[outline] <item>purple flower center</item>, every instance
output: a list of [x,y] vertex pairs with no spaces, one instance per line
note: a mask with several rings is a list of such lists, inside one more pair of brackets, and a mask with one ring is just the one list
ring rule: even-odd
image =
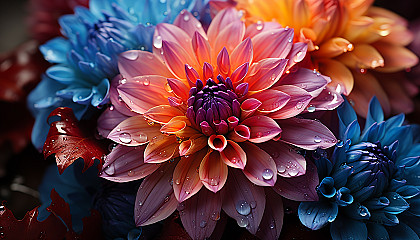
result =
[[240,116],[240,104],[239,99],[248,93],[248,84],[246,83],[239,84],[235,89],[232,82],[229,77],[225,79],[219,75],[217,79],[220,83],[216,83],[213,79],[208,79],[205,86],[199,78],[196,82],[196,86],[190,89],[188,103],[187,116],[192,124],[194,126],[202,131],[205,135],[211,135],[215,133],[220,134],[226,134],[229,129],[229,122],[236,121],[237,122]]

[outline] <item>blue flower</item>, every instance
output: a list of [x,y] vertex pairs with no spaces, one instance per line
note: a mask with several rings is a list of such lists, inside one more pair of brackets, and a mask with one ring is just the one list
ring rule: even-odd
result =
[[74,107],[75,115],[80,119],[85,113],[88,106],[99,107],[107,103],[110,80],[118,74],[117,59],[121,52],[134,49],[151,51],[153,46],[153,35],[156,24],[162,22],[172,22],[181,10],[186,9],[199,18],[208,19],[208,0],[91,0],[89,9],[80,6],[75,8],[73,15],[64,15],[59,20],[62,32],[65,37],[58,37],[39,47],[47,61],[55,64],[46,71],[43,81],[50,84],[41,84],[29,95],[28,104],[37,122],[43,122],[33,134],[33,144],[40,149],[48,131],[48,126],[45,120],[48,114],[57,106]]
[[364,129],[362,132],[354,110],[347,101],[338,108],[340,135],[340,141],[335,148],[331,161],[326,158],[324,154],[315,153],[314,158],[318,169],[318,173],[321,180],[317,190],[320,200],[316,202],[302,202],[298,210],[299,218],[304,225],[314,230],[319,229],[330,223],[330,232],[333,240],[346,239],[420,239],[420,145],[418,137],[419,126],[402,125],[404,121],[404,115],[400,114],[385,121],[382,109],[377,99],[373,98],[370,103],[369,110]]

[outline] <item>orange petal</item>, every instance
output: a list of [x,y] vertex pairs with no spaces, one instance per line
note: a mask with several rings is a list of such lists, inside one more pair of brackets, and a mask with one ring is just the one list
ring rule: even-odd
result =
[[244,40],[232,51],[231,56],[231,67],[232,69],[236,69],[243,64],[249,62],[247,63],[251,64],[253,56],[253,47],[252,42],[250,38],[247,38]]
[[210,45],[210,46],[214,46],[217,37],[222,30],[231,23],[235,21],[240,21],[240,17],[238,13],[238,11],[233,8],[226,8],[218,13],[214,18],[211,23],[208,29],[207,34]]
[[179,144],[177,140],[175,135],[165,136],[161,134],[152,138],[146,148],[144,152],[144,163],[160,163],[164,162],[168,160],[179,156],[178,148]]
[[317,62],[319,66],[319,70],[322,74],[330,77],[332,81],[328,84],[337,90],[337,88],[339,84],[341,89],[340,89],[343,94],[347,95],[351,92],[353,88],[354,82],[353,76],[351,72],[345,65],[338,61],[331,59],[318,59]]
[[229,140],[227,141],[227,145],[225,148],[221,153],[221,158],[223,162],[227,165],[231,167],[237,168],[244,169],[245,166],[247,161],[247,157],[245,151],[236,143],[233,141]]
[[127,51],[120,54],[118,61],[118,66],[119,70],[123,77],[128,79],[133,78],[137,76],[150,75],[158,75],[167,77],[171,77],[173,76],[159,57],[156,56],[152,53],[144,51],[132,50],[131,51]]
[[192,41],[192,47],[199,65],[203,65],[206,62],[211,63],[211,49],[209,43],[202,35],[197,32],[195,32]]
[[189,87],[186,86],[183,81],[177,79],[169,78],[168,79],[168,84],[173,93],[184,101],[186,102],[188,100],[189,96]]
[[224,150],[227,144],[227,142],[226,138],[222,135],[211,135],[208,139],[208,145],[213,149],[220,152]]
[[384,60],[380,53],[373,47],[369,45],[365,44],[356,44],[353,51],[346,53],[342,55],[337,59],[350,68],[358,70],[361,69],[371,68],[375,68],[380,67],[384,65]]
[[[155,39],[158,36],[160,36],[162,41],[165,41],[177,44],[177,45],[182,46],[185,51],[189,56],[193,56],[193,52],[191,46],[191,37],[182,29],[172,24],[165,23],[161,23],[157,25],[155,31],[154,36]],[[154,46],[156,48],[157,45],[155,43]]]
[[213,49],[213,56],[216,56],[220,51],[225,46],[228,52],[228,53],[232,53],[233,50],[242,42],[245,32],[245,24],[241,21],[234,21],[225,27],[218,35],[216,39],[212,51]]
[[170,121],[161,127],[160,131],[165,134],[175,134],[182,130],[187,126],[189,121],[187,117],[185,116],[179,116],[172,118]]
[[179,147],[179,153],[181,156],[185,156],[190,155],[202,149],[208,145],[208,141],[207,137],[201,134],[198,134],[191,137],[187,140],[182,142]]
[[319,57],[332,58],[340,55],[345,52],[353,50],[353,44],[352,44],[347,40],[343,38],[339,37],[335,37],[328,40],[320,45],[318,50],[311,53],[312,56]]
[[150,109],[146,112],[144,113],[144,117],[151,120],[151,121],[156,122],[160,124],[164,124],[168,123],[171,119],[177,116],[184,116],[183,112],[176,108],[172,107],[168,105],[160,105],[162,106],[157,106]]
[[244,81],[249,84],[249,91],[261,91],[266,89],[270,87],[276,83],[282,75],[284,71],[288,61],[287,59],[273,58],[267,58],[255,63],[255,62],[251,65],[247,76]]
[[174,42],[168,42],[164,40],[162,43],[163,58],[165,62],[170,70],[177,78],[181,79],[185,79],[185,63],[197,69],[199,65],[198,64],[193,54],[188,54],[183,47],[186,44],[180,45]]
[[418,57],[414,53],[407,49],[403,47],[383,42],[378,42],[373,45],[380,53],[383,56],[385,64],[383,68],[374,69],[381,72],[394,72],[404,70],[411,67],[415,66],[418,62]]
[[187,199],[191,197],[200,190],[203,185],[200,179],[197,169],[199,169],[200,164],[202,160],[205,156],[207,152],[205,148],[203,150],[195,153],[187,157],[181,157],[181,159],[178,163],[173,173],[173,184],[174,192],[175,196],[180,203]]
[[226,164],[221,160],[220,155],[218,151],[210,151],[204,158],[200,165],[199,171],[199,175],[202,182],[206,188],[213,192],[217,192],[223,187],[226,182],[228,173],[228,168]]
[[293,43],[292,41],[294,33],[292,29],[286,28],[280,29],[262,33],[255,36],[252,39],[254,53],[254,57],[253,61],[257,62],[264,59],[269,58],[286,58],[292,47]]

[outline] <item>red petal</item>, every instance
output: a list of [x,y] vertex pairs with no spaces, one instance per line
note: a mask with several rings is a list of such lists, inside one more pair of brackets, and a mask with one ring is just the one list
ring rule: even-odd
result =
[[247,126],[249,127],[251,131],[249,140],[250,142],[259,143],[267,141],[272,139],[280,133],[282,132],[282,130],[276,122],[272,119],[266,116],[262,116],[258,115],[260,116],[255,116],[248,118],[243,121],[242,120],[242,124]]
[[269,188],[265,188],[266,200],[266,204],[264,214],[261,222],[260,227],[256,234],[259,238],[264,239],[271,240],[275,240],[279,239],[279,238],[283,224],[284,210],[283,206],[282,197]]
[[161,134],[152,138],[146,148],[144,152],[144,162],[149,163],[160,163],[179,156],[179,149],[178,151],[179,144],[177,140],[175,135],[165,136]]
[[273,160],[271,156],[266,152],[254,144],[248,142],[244,142],[239,145],[246,151],[247,159],[248,160],[243,172],[248,179],[253,183],[260,186],[273,186],[277,179],[277,173],[276,164]]
[[283,131],[280,140],[285,142],[302,148],[308,150],[314,150],[319,147],[325,149],[334,146],[337,142],[337,140],[333,134],[328,128],[318,121],[306,119],[291,118],[286,120],[279,120],[278,123],[282,127]]
[[227,141],[227,145],[225,148],[221,153],[221,158],[225,164],[231,167],[237,168],[244,169],[245,166],[247,161],[247,157],[245,152],[236,142],[229,140]]
[[199,170],[200,179],[206,188],[214,192],[219,191],[224,186],[227,179],[228,169],[227,165],[221,160],[220,155],[218,151],[212,151],[207,154],[201,162]]
[[259,100],[252,98],[247,98],[241,105],[241,119],[244,119],[253,114],[262,104]]
[[160,168],[145,179],[140,186],[136,196],[134,215],[136,226],[142,226],[152,224],[166,218],[175,211],[178,202],[174,196],[172,185],[172,173],[177,163],[166,163],[160,167]]
[[[245,226],[247,230],[254,234],[256,233],[262,219],[266,203],[264,188],[255,185],[246,178],[240,170],[233,169],[231,168],[229,172],[229,178],[225,186],[222,191],[222,197],[223,209],[228,215],[236,220],[240,226]],[[248,214],[248,207],[250,207],[250,211]]]
[[299,87],[291,85],[281,85],[276,87],[272,88],[273,89],[281,91],[288,94],[290,96],[290,100],[282,108],[277,111],[268,114],[267,116],[273,119],[286,119],[297,115],[304,111],[313,98],[311,94]]

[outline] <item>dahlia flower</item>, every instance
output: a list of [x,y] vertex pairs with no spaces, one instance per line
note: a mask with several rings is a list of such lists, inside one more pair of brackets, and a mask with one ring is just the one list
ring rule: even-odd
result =
[[42,83],[32,92],[28,99],[29,105],[37,121],[33,134],[33,142],[36,147],[40,148],[45,140],[48,127],[46,123],[46,118],[51,111],[60,106],[72,107],[78,120],[82,117],[89,106],[99,107],[108,102],[109,80],[118,74],[117,61],[118,53],[131,49],[152,50],[152,37],[155,25],[160,22],[172,22],[179,12],[185,8],[192,10],[198,17],[202,10],[194,7],[203,7],[205,0],[176,0],[154,1],[135,4],[128,0],[90,0],[89,9],[79,6],[74,8],[75,14],[61,16],[59,20],[62,32],[65,37],[56,37],[43,45],[39,48],[48,62],[57,64],[48,69]]
[[[406,20],[387,10],[372,6],[373,0],[364,1],[356,0],[349,1],[341,0],[332,1],[318,0],[235,0],[237,8],[245,11],[246,19],[251,23],[257,23],[256,27],[260,26],[261,21],[274,21],[279,23],[283,26],[288,26],[295,29],[294,42],[308,42],[309,59],[305,63],[313,68],[318,69],[321,73],[331,77],[332,81],[329,86],[335,88],[339,86],[340,90],[351,99],[357,113],[362,116],[366,116],[369,99],[376,95],[384,108],[386,114],[412,111],[414,107],[411,100],[407,95],[413,96],[418,92],[417,87],[409,83],[398,84],[395,78],[392,83],[381,82],[383,76],[378,76],[375,72],[391,73],[407,69],[415,65],[418,61],[417,57],[403,46],[411,42],[414,36],[406,29],[407,24]],[[215,6],[226,6],[226,0],[213,0]]]
[[[202,239],[210,236],[220,216],[221,208],[241,225],[254,234],[273,234],[275,238],[280,232],[283,213],[280,195],[272,194],[269,187],[279,183],[275,188],[281,195],[297,200],[308,200],[312,197],[300,188],[288,190],[282,185],[286,180],[279,180],[278,176],[286,179],[303,175],[307,169],[304,157],[295,152],[291,145],[305,149],[328,148],[336,143],[335,136],[321,123],[314,120],[295,118],[300,112],[321,109],[333,109],[343,101],[338,93],[324,90],[330,79],[313,70],[294,67],[306,55],[306,43],[292,43],[293,30],[281,27],[274,23],[267,23],[264,29],[256,30],[255,25],[246,28],[239,12],[231,7],[217,14],[206,32],[190,12],[182,11],[173,24],[159,23],[154,34],[153,53],[142,51],[128,51],[121,54],[118,63],[121,75],[114,79],[110,92],[110,97],[112,104],[98,120],[99,133],[119,144],[107,157],[100,176],[109,180],[123,182],[146,177],[139,188],[135,208],[135,221],[138,226],[147,225],[164,219],[178,208],[184,226],[191,237]],[[317,179],[310,178],[308,183],[317,185]],[[266,201],[265,194],[274,196]]]
[[403,114],[395,116],[385,121],[383,112],[377,99],[373,98],[370,103],[365,128],[361,131],[356,115],[349,103],[345,102],[338,110],[340,126],[340,140],[335,149],[331,161],[324,157],[318,156],[315,159],[321,181],[317,189],[320,201],[314,202],[304,202],[300,204],[298,212],[301,222],[306,226],[315,230],[331,223],[330,228],[331,235],[334,240],[343,239],[419,239],[420,213],[420,187],[419,174],[420,144],[416,135],[419,126],[402,125],[404,118]]

